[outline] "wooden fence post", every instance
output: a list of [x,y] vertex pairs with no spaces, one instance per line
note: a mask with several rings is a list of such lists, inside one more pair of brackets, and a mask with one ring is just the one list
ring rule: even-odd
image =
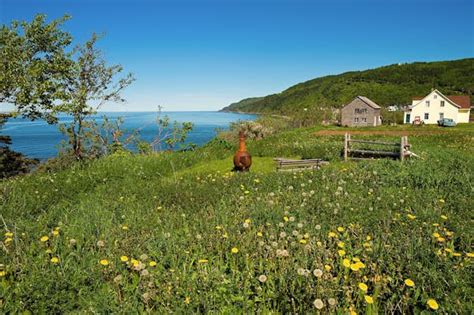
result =
[[404,144],[405,140],[403,136],[402,135],[400,142],[400,161],[403,162],[404,160],[404,152],[405,142]]
[[345,133],[344,146],[344,161],[347,161],[348,157],[348,137],[349,137],[348,133]]

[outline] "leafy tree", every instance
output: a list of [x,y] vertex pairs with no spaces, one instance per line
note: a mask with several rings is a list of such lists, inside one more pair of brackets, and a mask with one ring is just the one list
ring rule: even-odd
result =
[[[193,124],[190,122],[182,122],[181,124],[175,120],[171,125],[170,118],[166,115],[163,116],[162,111],[162,107],[158,105],[157,120],[156,120],[158,129],[157,133],[155,137],[150,145],[153,151],[162,151],[165,144],[168,150],[173,150],[177,144],[182,145],[186,140],[188,134],[193,128]],[[143,143],[139,151],[146,152],[147,150],[143,148]],[[193,148],[194,146],[193,144],[189,144],[188,147]]]
[[32,120],[42,118],[51,123],[57,122],[53,110],[56,102],[64,98],[71,67],[73,63],[71,59],[71,51],[67,51],[72,41],[71,34],[60,29],[64,22],[68,20],[68,15],[46,24],[45,15],[36,15],[31,23],[14,21],[9,25],[2,25],[0,32],[0,102],[14,104],[16,113]]
[[96,44],[99,37],[94,33],[92,38],[83,45],[76,48],[76,60],[71,68],[71,72],[66,84],[67,87],[65,101],[59,105],[55,107],[55,111],[65,113],[72,117],[71,123],[61,125],[60,128],[69,138],[69,144],[75,157],[80,160],[86,155],[94,136],[91,131],[96,129],[96,124],[91,118],[106,102],[122,102],[126,101],[121,97],[121,92],[134,81],[133,75],[129,73],[117,80],[116,76],[124,69],[119,65],[108,66],[100,50],[96,48]]

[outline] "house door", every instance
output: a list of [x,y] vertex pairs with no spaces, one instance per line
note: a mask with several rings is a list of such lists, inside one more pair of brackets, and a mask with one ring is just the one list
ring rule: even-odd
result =
[[406,114],[405,124],[406,123],[410,123],[411,114]]

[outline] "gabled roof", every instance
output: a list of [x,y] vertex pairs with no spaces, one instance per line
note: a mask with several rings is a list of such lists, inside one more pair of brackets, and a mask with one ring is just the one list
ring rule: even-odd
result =
[[381,107],[374,102],[368,98],[363,96],[359,96],[355,97],[358,98],[368,105],[369,106],[375,109],[380,109]]
[[[442,96],[446,98],[451,102],[458,107],[465,109],[467,109],[471,108],[471,105],[470,96],[466,95],[451,95],[447,96],[443,95],[440,91],[436,90],[433,91],[435,91]],[[426,96],[416,96],[411,98],[414,101],[420,101],[426,97]]]

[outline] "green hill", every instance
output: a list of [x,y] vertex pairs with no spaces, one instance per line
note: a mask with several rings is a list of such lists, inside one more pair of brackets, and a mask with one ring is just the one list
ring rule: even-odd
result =
[[365,95],[382,106],[411,104],[411,97],[427,94],[432,88],[436,88],[446,94],[471,94],[474,89],[474,58],[449,61],[433,62],[419,62],[408,64],[396,64],[363,71],[353,71],[340,74],[321,77],[295,85],[280,93],[269,95],[264,97],[248,98],[225,107],[223,111],[273,113],[277,112],[287,114],[306,108],[319,107],[338,107],[347,103],[358,95]]

